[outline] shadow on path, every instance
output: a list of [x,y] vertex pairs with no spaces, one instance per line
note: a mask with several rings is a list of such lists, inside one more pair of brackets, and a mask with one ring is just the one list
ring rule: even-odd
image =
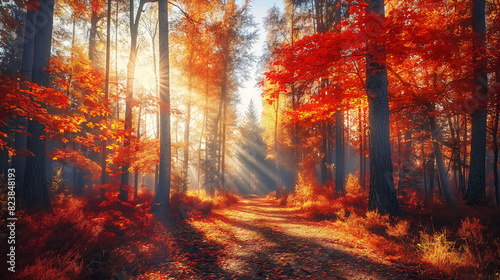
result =
[[[241,201],[229,208],[213,211],[208,218],[190,219],[173,218],[163,223],[177,245],[177,262],[170,264],[170,271],[175,271],[172,279],[374,279],[442,279],[435,276],[425,275],[420,270],[399,265],[386,265],[356,254],[351,250],[335,242],[329,232],[318,224],[297,216],[293,210],[279,206],[265,199],[252,197]],[[314,230],[324,229],[322,234],[311,237]]]

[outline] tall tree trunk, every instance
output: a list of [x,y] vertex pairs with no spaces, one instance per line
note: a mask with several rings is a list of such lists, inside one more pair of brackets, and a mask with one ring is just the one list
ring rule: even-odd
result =
[[[29,10],[26,14],[23,48],[21,72],[24,81],[31,81],[33,68],[33,59],[35,43],[35,39],[37,26],[36,20],[37,14],[34,10]],[[12,166],[16,171],[16,178],[18,185],[22,187],[24,185],[24,181],[26,165],[26,153],[24,151],[27,147],[27,137],[25,133],[16,133],[14,137],[14,147],[16,151],[16,155],[12,159]],[[16,128],[25,132],[27,129],[27,120],[23,118],[16,118]]]
[[451,144],[452,154],[450,158],[450,163],[453,173],[452,171],[453,176],[451,182],[455,182],[455,188],[456,186],[458,191],[459,190],[458,173],[457,167],[459,166],[458,164],[460,157],[458,146],[458,141],[459,143],[458,136],[457,138],[458,133],[455,128],[455,122],[453,122],[451,116],[447,116],[447,120],[450,131],[451,137]]
[[425,201],[428,202],[429,202],[431,197],[428,187],[427,183],[427,179],[426,168],[427,168],[426,161],[427,161],[426,156],[424,142],[424,138],[422,137],[421,147],[422,161],[422,174],[423,182],[425,197]]
[[436,157],[434,151],[433,147],[429,155],[428,171],[429,175],[429,197],[432,202],[433,194],[434,196],[435,182],[435,161]]
[[[494,122],[492,131],[493,137],[493,146],[494,158],[492,166],[493,170],[494,177],[495,199],[497,205],[500,205],[500,189],[499,185],[498,164],[499,153],[498,142],[498,130],[500,114],[500,101],[497,99],[500,97],[497,92],[496,105],[496,111],[494,117]],[[500,69],[495,73],[496,77],[496,82],[500,84]],[[500,60],[497,66],[500,67]]]
[[[107,23],[106,46],[106,64],[105,83],[105,87],[104,91],[105,95],[104,98],[107,103],[109,96],[109,90],[110,68],[110,64],[111,32],[111,0],[107,0]],[[101,185],[106,185],[106,171],[107,143],[106,139],[103,139],[101,148],[102,152],[101,161]],[[107,122],[107,115],[105,119]]]
[[[189,158],[190,136],[190,132],[191,110],[191,90],[192,86],[190,81],[189,84],[189,93],[188,100],[186,106],[185,126],[184,135],[184,150],[183,171],[183,178],[186,185],[187,187],[189,176],[188,178],[189,162]],[[192,73],[188,75],[192,76]]]
[[[153,35],[152,36],[152,47],[153,63],[153,67],[155,75],[155,93],[160,99],[159,92],[159,81],[157,65],[156,50],[155,44],[156,32],[156,28],[155,31]],[[159,134],[160,126],[160,112],[159,110],[156,114],[156,125],[157,131],[156,136],[158,140],[160,138]],[[158,171],[159,173],[158,165],[155,165],[154,186],[158,185]]]
[[[396,196],[393,178],[393,169],[391,155],[390,138],[389,117],[387,72],[385,64],[386,58],[385,46],[377,45],[372,39],[368,38],[368,45],[370,49],[366,56],[367,65],[366,76],[366,83],[369,108],[370,148],[370,183],[369,206],[369,210],[377,210],[382,214],[398,215],[400,211],[399,203]],[[372,13],[376,16],[385,17],[384,4],[384,0],[370,0],[368,3],[367,12]]]
[[[362,134],[362,143],[361,141],[362,151],[363,151],[361,161],[362,159],[362,172],[361,185],[363,190],[366,190],[366,168],[367,170],[366,163],[366,147],[367,141],[366,128],[362,124],[363,129]],[[364,109],[362,110],[362,114],[363,124],[366,120],[366,113]]]
[[400,187],[401,189],[410,185],[410,181],[412,177],[413,171],[415,169],[414,164],[413,154],[412,147],[412,130],[410,127],[405,133],[404,135],[405,143],[404,149],[402,157],[402,174],[400,174],[401,177],[403,181],[402,180],[402,185]]
[[399,124],[397,124],[397,138],[398,144],[397,142],[398,150],[398,182],[396,192],[397,196],[398,195],[401,193],[402,183],[402,179],[404,172],[402,172],[402,158],[401,139],[401,133],[399,130]]
[[443,159],[437,138],[436,120],[434,114],[434,103],[428,105],[428,118],[431,132],[432,142],[434,154],[435,159],[438,170],[438,176],[441,189],[443,196],[448,207],[456,207],[456,203],[450,187],[448,178],[446,172]]
[[168,36],[169,32],[168,27],[168,0],[158,0],[159,28],[159,61],[160,65],[159,69],[160,93],[160,100],[161,104],[160,115],[160,154],[159,177],[159,181],[156,189],[155,202],[155,208],[169,211],[169,207],[171,169],[171,150],[170,127],[170,93],[169,70],[169,49]]
[[344,143],[343,131],[344,129],[342,113],[340,110],[337,110],[335,114],[335,124],[336,150],[335,155],[336,153],[335,172],[335,191],[340,194],[345,194],[345,180],[344,153],[343,149]]
[[120,100],[119,96],[120,96],[119,92],[118,73],[118,32],[119,24],[118,20],[119,8],[119,2],[121,1],[116,1],[116,8],[115,29],[115,84],[116,82],[115,87],[117,97],[116,100],[116,120],[120,120]]
[[[467,179],[468,163],[468,147],[467,143],[468,139],[468,127],[467,114],[464,114],[464,126],[463,145],[463,169],[462,167],[464,179],[465,180]],[[465,196],[465,191],[464,194]]]
[[[141,131],[141,121],[142,109],[142,105],[139,105],[138,122],[137,131],[136,136],[138,141],[140,141]],[[137,169],[134,174],[134,200],[137,200],[138,190],[139,187],[138,182],[139,171]]]
[[362,111],[361,107],[359,107],[358,110],[358,117],[359,135],[360,145],[359,164],[360,164],[359,181],[361,185],[362,189],[364,189],[364,132],[363,128]]
[[277,175],[275,181],[276,193],[276,197],[280,198],[283,194],[282,193],[282,183],[280,173],[281,166],[280,162],[279,147],[278,135],[279,113],[279,99],[280,95],[278,94],[276,102],[274,126],[274,143],[275,163]]
[[[30,207],[45,209],[50,208],[49,192],[46,175],[46,142],[44,132],[44,125],[31,119],[28,123],[28,133],[32,136],[27,139],[27,148],[34,155],[27,158],[26,163],[26,168],[23,186],[19,194],[21,201]],[[33,58],[32,82],[45,87],[49,87],[49,73],[45,70],[49,65],[51,46],[53,19],[54,0],[39,0],[40,7],[36,19],[36,24],[37,31],[35,36]]]
[[97,24],[99,20],[99,18],[97,13],[92,7],[91,18],[91,24],[90,28],[89,45],[88,54],[89,60],[93,61],[95,58],[96,47],[97,41]]
[[[458,122],[459,124],[457,133],[457,137],[458,141],[457,148],[460,152],[459,153],[459,159],[458,157],[459,163],[458,167],[459,175],[459,192],[461,196],[465,195],[466,189],[466,183],[464,170],[465,168],[465,164],[464,157],[466,156],[462,157],[462,156],[465,152],[463,148],[460,144],[461,120],[460,114],[458,117]],[[464,135],[461,136],[465,138],[466,131],[467,129],[466,125],[465,120],[463,121],[464,125],[463,127],[464,131]],[[464,144],[466,140],[467,139],[462,139],[462,140]],[[465,148],[466,148],[466,144],[465,143]]]
[[226,120],[227,108],[227,104],[225,101],[224,106],[223,116],[222,131],[222,138],[221,157],[221,170],[220,174],[221,178],[221,187],[225,187],[225,159],[226,139]]
[[[215,195],[215,188],[219,185],[220,175],[220,166],[221,168],[220,159],[221,151],[219,139],[219,128],[220,130],[219,124],[221,120],[226,100],[227,90],[228,58],[229,57],[225,56],[223,60],[223,67],[221,81],[221,95],[220,95],[218,112],[216,117],[214,120],[214,129],[213,129],[211,154],[209,158],[208,166],[208,193],[211,197]],[[227,55],[227,51],[223,54]],[[228,48],[227,44],[225,48]],[[218,163],[218,168],[216,166]]]
[[500,104],[497,100],[497,111],[495,114],[494,118],[493,137],[493,147],[494,157],[492,165],[494,177],[494,184],[495,192],[496,204],[500,206],[500,196],[498,169],[498,160],[499,156],[498,141],[498,133],[499,115],[499,111],[500,109],[498,104]]
[[[130,0],[130,27],[131,41],[130,54],[127,69],[127,92],[126,101],[125,124],[125,130],[132,130],[132,110],[131,106],[133,97],[135,72],[137,53],[137,44],[138,28],[144,4],[146,0],[140,0],[137,15],[134,16],[134,1]],[[127,163],[122,165],[122,172],[119,199],[123,201],[128,200],[128,193],[127,188],[129,184],[129,169],[130,165]],[[130,142],[128,139],[124,144],[125,148],[130,145]]]
[[330,156],[329,141],[330,135],[329,126],[329,122],[327,121],[320,125],[322,133],[322,147],[321,168],[321,184],[324,185],[330,180],[329,175],[329,165],[328,160]]
[[466,203],[470,205],[475,205],[484,202],[486,192],[485,183],[486,132],[486,125],[487,114],[486,110],[487,88],[488,82],[487,75],[484,71],[486,68],[486,57],[483,55],[485,51],[485,35],[486,31],[485,14],[485,0],[473,0],[472,15],[472,28],[476,38],[473,42],[474,55],[473,59],[477,66],[475,70],[477,86],[475,91],[472,97],[477,105],[472,114],[471,139],[470,171],[469,175],[468,186],[465,197]]

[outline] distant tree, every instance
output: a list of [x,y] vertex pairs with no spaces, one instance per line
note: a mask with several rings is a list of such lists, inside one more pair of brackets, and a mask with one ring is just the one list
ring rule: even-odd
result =
[[227,4],[219,3],[216,10],[216,16],[212,20],[209,28],[213,34],[214,40],[215,55],[217,62],[218,74],[217,78],[220,84],[220,92],[217,111],[212,124],[212,134],[208,146],[207,172],[206,181],[208,187],[208,193],[213,196],[216,188],[225,184],[225,178],[226,136],[228,109],[231,105],[232,98],[231,93],[234,93],[237,86],[238,74],[245,73],[245,69],[252,60],[252,56],[249,52],[252,43],[256,38],[256,31],[252,28],[255,24],[249,8],[249,1],[245,1],[241,6],[237,5],[234,0],[230,0]]
[[237,180],[237,185],[241,193],[249,193],[262,195],[274,188],[274,164],[270,161],[266,159],[267,148],[263,138],[264,129],[261,127],[253,100],[249,103],[242,125],[240,127],[240,137],[237,146],[237,157],[239,165],[236,172]]
[[[138,48],[137,47],[137,41],[139,30],[139,26],[140,20],[146,0],[140,0],[138,5],[137,12],[135,12],[134,0],[130,0],[130,34],[131,38],[130,45],[130,51],[129,60],[127,66],[127,79],[125,125],[125,129],[132,129],[132,101],[134,93],[134,84],[137,55]],[[119,196],[121,200],[127,200],[128,198],[127,185],[129,185],[129,164],[124,164],[122,167],[122,171],[120,192]],[[131,141],[126,141],[124,146],[128,146]]]

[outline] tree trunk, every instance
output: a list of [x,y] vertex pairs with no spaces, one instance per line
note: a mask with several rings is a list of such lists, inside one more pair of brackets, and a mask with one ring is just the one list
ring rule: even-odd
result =
[[[459,122],[457,133],[457,137],[458,141],[457,148],[459,151],[459,155],[458,159],[459,163],[458,167],[459,177],[459,192],[461,196],[465,195],[466,189],[466,183],[464,171],[465,167],[465,162],[462,156],[462,154],[466,152],[464,150],[460,144],[461,120],[461,118],[459,114],[458,119],[458,124]],[[464,126],[463,128],[465,133],[467,129],[465,121],[464,122]],[[461,140],[465,143],[466,140],[466,139]],[[465,135],[465,134],[462,136],[464,139]],[[466,148],[466,144],[465,144],[465,148]]]
[[[130,25],[131,43],[130,54],[127,69],[127,92],[126,101],[125,124],[125,130],[132,130],[132,110],[131,105],[133,97],[134,86],[135,70],[137,54],[137,45],[138,27],[144,4],[145,4],[145,0],[140,0],[136,16],[134,18],[134,1],[130,0]],[[129,164],[125,163],[122,167],[122,172],[119,199],[123,201],[128,200],[128,193],[127,188],[129,184]],[[130,145],[129,140],[126,140],[124,144],[125,148]]]
[[190,136],[190,132],[191,110],[191,84],[190,82],[189,89],[189,94],[187,103],[186,108],[185,124],[184,137],[184,150],[183,171],[183,178],[186,185],[187,187],[188,182],[189,158]]
[[322,133],[322,146],[321,167],[321,184],[324,185],[329,181],[328,174],[328,170],[329,166],[328,165],[329,149],[328,145],[329,135],[328,126],[328,122],[327,122],[320,124],[320,126]]
[[425,201],[428,202],[429,202],[431,197],[429,193],[429,190],[427,184],[427,180],[426,167],[427,169],[426,162],[426,157],[424,143],[424,138],[422,138],[421,146],[422,162],[422,173],[424,191],[425,195]]
[[[155,31],[153,35],[152,36],[152,49],[153,61],[153,65],[155,76],[155,91],[156,95],[160,98],[159,93],[159,81],[157,65],[156,51],[155,44],[156,32],[156,28]],[[160,126],[160,112],[159,110],[156,114],[156,125],[157,131],[156,135],[158,140],[160,138],[159,134]],[[158,165],[155,166],[154,185],[157,186],[158,184],[158,171],[159,173]]]
[[115,29],[115,77],[116,89],[115,87],[117,97],[116,100],[116,119],[119,120],[120,118],[120,100],[119,96],[120,96],[119,92],[118,73],[118,30],[119,24],[118,26],[119,2],[121,1],[116,1],[116,8]]
[[[140,141],[141,131],[141,119],[142,109],[142,105],[139,105],[138,122],[137,131],[136,136],[138,141]],[[137,200],[138,190],[139,187],[138,182],[138,178],[139,172],[137,169],[134,173],[134,200]]]
[[477,105],[472,114],[471,131],[471,144],[470,167],[468,186],[465,197],[466,203],[470,205],[476,205],[484,202],[485,195],[486,195],[485,181],[486,133],[487,118],[486,105],[486,100],[488,97],[487,86],[488,84],[487,75],[484,71],[486,68],[486,57],[481,54],[485,54],[485,35],[486,31],[485,14],[485,0],[474,0],[472,10],[472,28],[476,38],[473,42],[474,55],[473,60],[478,65],[475,70],[477,87],[472,97],[474,101]]
[[[36,31],[36,20],[37,12],[31,10],[26,13],[23,48],[21,72],[24,81],[31,81],[33,68],[33,60]],[[12,157],[12,166],[16,171],[16,178],[18,185],[22,187],[24,185],[24,181],[26,165],[26,153],[22,151],[27,149],[27,136],[23,133],[16,133],[14,137],[14,147],[16,151],[16,155]],[[27,128],[27,120],[23,118],[16,118],[16,129],[26,132]]]
[[340,194],[345,194],[345,180],[344,155],[343,146],[344,142],[343,131],[344,129],[342,112],[338,109],[335,114],[335,124],[336,150],[335,155],[336,153],[335,172],[335,191]]
[[429,175],[429,197],[432,202],[435,186],[435,155],[433,147],[429,155],[428,171]]
[[402,179],[404,172],[402,172],[402,158],[401,139],[401,133],[399,130],[399,125],[397,125],[397,138],[398,144],[397,142],[398,150],[398,182],[396,192],[397,196],[398,195],[401,193],[402,183]]
[[227,104],[225,101],[224,106],[223,116],[222,131],[222,138],[221,157],[221,170],[220,174],[221,178],[221,187],[225,187],[225,160],[226,140],[226,120],[227,108]]
[[441,189],[443,196],[448,207],[456,207],[456,203],[450,187],[448,178],[446,172],[443,159],[437,138],[436,123],[434,113],[434,103],[428,105],[428,118],[430,126],[431,132],[432,141],[435,159],[438,170],[438,176]]
[[497,205],[500,205],[500,196],[498,169],[498,160],[499,156],[498,141],[498,133],[499,115],[499,111],[500,109],[498,104],[500,104],[497,100],[497,112],[495,113],[495,117],[493,131],[493,147],[494,157],[492,167],[493,168],[494,180],[495,196]]
[[169,66],[169,51],[168,36],[169,32],[168,27],[168,0],[158,0],[159,27],[159,59],[160,103],[160,154],[159,177],[159,181],[156,189],[155,202],[155,208],[168,211],[169,207],[170,188],[171,168],[171,150],[170,127],[170,99]]
[[[492,166],[493,170],[494,177],[495,199],[497,205],[500,205],[500,190],[499,186],[498,163],[499,154],[498,141],[498,130],[500,114],[500,101],[497,99],[500,97],[497,92],[496,105],[496,110],[494,118],[494,122],[492,131],[493,137],[493,146],[494,158]],[[496,77],[496,82],[500,84],[500,69],[495,73]],[[499,61],[498,67],[500,67],[500,63]]]
[[362,189],[364,189],[364,132],[363,128],[362,111],[361,107],[359,107],[358,110],[358,115],[359,135],[360,145],[359,164],[360,164],[359,181],[361,185]]
[[[20,193],[20,200],[28,206],[36,208],[46,209],[50,209],[49,190],[46,175],[46,142],[44,132],[44,127],[41,123],[32,120],[28,122],[28,133],[32,136],[27,139],[27,148],[34,155],[27,158],[26,163],[26,168],[23,186]],[[36,19],[36,24],[37,31],[35,36],[33,58],[32,82],[36,83],[41,86],[49,87],[49,73],[43,69],[49,66],[51,46],[54,0],[39,0],[40,7]]]
[[[372,40],[368,38],[368,46],[373,50],[369,50],[366,56],[367,61],[366,80],[367,93],[369,106],[370,150],[370,183],[369,206],[369,210],[377,210],[382,214],[398,215],[400,211],[399,203],[396,196],[393,178],[393,169],[391,155],[390,138],[389,117],[387,72],[385,64],[386,58],[385,50],[384,46],[379,46]],[[376,16],[385,17],[384,4],[384,0],[371,0],[367,9],[368,13],[375,13]]]
[[99,19],[97,14],[96,11],[92,11],[91,14],[91,22],[89,40],[89,45],[88,54],[89,60],[93,61],[95,58],[96,46],[97,40],[96,42],[97,32],[97,24]]
[[[105,86],[104,92],[105,94],[104,99],[106,102],[109,98],[109,90],[110,68],[110,64],[111,32],[111,0],[107,0],[107,22],[106,45],[106,65],[105,82]],[[102,151],[101,162],[101,185],[106,185],[106,168],[107,146],[107,142],[105,138],[102,141],[101,153]],[[107,122],[107,115],[105,119]]]
[[279,197],[278,198],[282,196],[282,186],[280,172],[280,166],[279,147],[278,134],[279,112],[279,94],[278,94],[276,102],[274,126],[274,142],[275,162],[276,170],[277,174],[275,182],[276,192],[276,197]]

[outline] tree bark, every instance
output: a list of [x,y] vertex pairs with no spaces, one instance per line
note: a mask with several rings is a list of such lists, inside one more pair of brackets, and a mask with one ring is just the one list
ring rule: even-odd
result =
[[[104,100],[108,102],[109,96],[109,90],[110,68],[110,59],[111,37],[111,0],[107,0],[107,22],[106,45],[106,68],[105,77]],[[106,185],[106,168],[107,146],[107,141],[103,137],[101,150],[102,154],[101,159],[101,185]],[[107,115],[105,119],[107,122]]]
[[342,112],[338,109],[335,114],[335,124],[336,150],[335,155],[336,153],[335,172],[335,191],[340,194],[345,194],[345,180],[344,153],[343,149],[344,143],[343,131],[344,129]]
[[96,47],[97,39],[96,40],[97,34],[97,24],[99,19],[97,14],[96,11],[92,11],[91,14],[91,22],[89,38],[89,45],[88,54],[89,60],[93,61],[95,58]]
[[168,211],[169,207],[171,168],[171,149],[170,126],[170,93],[169,70],[169,49],[168,36],[169,32],[168,27],[168,0],[158,0],[159,28],[159,62],[160,102],[160,153],[159,178],[155,196],[155,209]]
[[[191,110],[191,88],[192,90],[191,78],[190,79],[189,83],[188,100],[186,106],[185,126],[184,135],[184,150],[183,171],[183,178],[186,185],[187,187],[189,176],[188,178],[189,162],[189,158],[190,136],[190,132]],[[192,77],[192,73],[188,74]]]
[[[125,124],[125,130],[132,130],[132,110],[131,105],[133,97],[134,86],[135,70],[137,54],[137,44],[138,28],[145,0],[140,0],[137,13],[134,17],[134,1],[130,0],[130,25],[131,43],[130,54],[127,69],[127,92],[126,101]],[[127,163],[122,165],[122,172],[119,199],[123,201],[128,200],[128,193],[127,188],[129,184],[129,169],[130,165]],[[130,145],[129,139],[124,142],[124,148]]]
[[456,207],[456,203],[450,187],[444,164],[443,159],[437,138],[436,122],[434,114],[434,103],[428,105],[428,117],[431,133],[434,155],[436,163],[438,170],[438,176],[441,189],[444,198],[447,206],[452,208]]
[[[368,46],[373,50],[369,50],[366,56],[367,61],[366,80],[367,93],[369,106],[370,150],[370,183],[369,206],[369,210],[378,210],[380,214],[400,215],[400,209],[394,186],[390,141],[387,70],[385,65],[386,57],[384,46],[379,46],[372,40],[368,38]],[[384,4],[384,0],[372,0],[368,2],[367,12],[376,14],[376,16],[385,17]]]
[[282,193],[282,183],[280,173],[281,166],[280,163],[279,146],[278,135],[279,113],[279,99],[280,95],[278,94],[276,102],[274,126],[274,142],[275,162],[276,170],[277,174],[275,182],[276,192],[276,197],[280,198],[283,194]]
[[485,14],[485,0],[473,0],[472,15],[472,28],[476,38],[473,42],[474,55],[473,59],[477,66],[475,70],[477,86],[475,92],[472,97],[474,101],[477,105],[472,114],[471,131],[471,143],[470,168],[468,186],[465,196],[466,203],[470,205],[476,205],[484,202],[485,195],[486,195],[485,181],[486,133],[487,120],[486,101],[488,97],[487,86],[488,84],[487,75],[484,71],[486,68],[486,60],[484,55],[485,49],[485,35],[486,31]]
[[[46,142],[44,132],[44,125],[36,121],[32,120],[28,122],[28,133],[32,136],[27,139],[27,148],[33,155],[28,157],[26,161],[26,169],[23,187],[20,193],[20,200],[28,206],[32,208],[50,209],[49,190],[46,175]],[[37,29],[34,43],[32,77],[32,82],[36,83],[41,86],[49,87],[49,73],[45,70],[49,65],[52,35],[54,0],[39,0],[40,7],[36,17],[35,25]]]
[[[493,137],[493,147],[494,157],[492,166],[493,170],[494,177],[495,199],[497,205],[500,205],[500,189],[499,185],[498,164],[499,153],[498,142],[498,130],[500,114],[500,102],[498,99],[498,94],[497,92],[496,107],[496,111],[494,117],[494,122],[492,131]],[[496,82],[500,84],[500,69],[495,73],[496,77]],[[500,63],[499,61],[498,67],[500,67]]]
[[[136,136],[138,141],[140,141],[141,131],[141,121],[142,109],[142,105],[139,105],[138,121],[137,130]],[[134,200],[137,200],[138,190],[139,187],[138,182],[139,171],[137,169],[134,173]]]
[[[36,19],[37,13],[33,10],[31,10],[26,13],[26,17],[24,31],[23,53],[22,58],[21,73],[23,81],[31,81],[33,68],[33,60],[36,31]],[[18,185],[22,187],[24,185],[24,181],[26,165],[26,156],[23,151],[27,148],[27,136],[23,133],[15,133],[14,140],[14,147],[16,151],[16,155],[12,157],[12,166],[16,171],[16,178]],[[15,128],[25,132],[28,124],[27,120],[23,118],[16,118]]]

